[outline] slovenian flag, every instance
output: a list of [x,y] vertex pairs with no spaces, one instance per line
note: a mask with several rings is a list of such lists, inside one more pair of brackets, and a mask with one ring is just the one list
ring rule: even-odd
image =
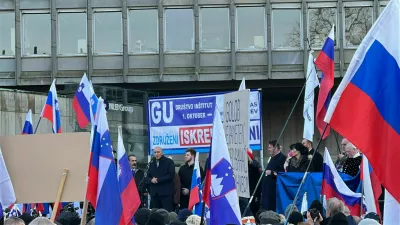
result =
[[96,115],[98,99],[94,92],[92,85],[87,78],[86,74],[84,74],[75,93],[72,105],[75,112],[77,121],[80,128],[86,127],[90,122],[94,122],[95,115]]
[[32,116],[32,112],[30,108],[28,112],[29,113],[27,113],[23,128],[22,129],[22,134],[33,134],[33,127]]
[[203,215],[202,214],[202,206],[201,202],[202,198],[201,181],[200,167],[199,164],[199,154],[197,154],[195,158],[195,162],[193,171],[192,176],[191,187],[188,208],[193,211],[193,213],[199,216]]
[[364,200],[364,204],[366,208],[366,213],[372,212],[376,213],[380,215],[380,211],[378,201],[379,198],[382,193],[381,184],[379,180],[369,162],[365,155],[363,154],[362,162],[361,167],[361,179],[363,187]]
[[321,194],[323,197],[323,204],[326,209],[326,204],[328,199],[335,197],[339,199],[350,209],[351,215],[360,215],[361,205],[361,201],[362,197],[361,193],[356,193],[351,190],[345,183],[340,176],[332,160],[327,148],[325,148],[323,168],[323,172],[322,189]]
[[48,119],[52,124],[52,129],[53,133],[60,133],[62,132],[61,125],[61,120],[60,116],[59,103],[55,84],[56,80],[54,79],[51,85],[46,102],[41,113],[41,117],[44,118]]

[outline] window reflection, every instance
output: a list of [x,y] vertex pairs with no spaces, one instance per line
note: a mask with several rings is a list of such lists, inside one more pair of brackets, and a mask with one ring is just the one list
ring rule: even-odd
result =
[[158,9],[150,9],[148,10],[129,10],[129,46],[130,52],[136,53],[157,52],[159,48],[158,35]]
[[86,26],[86,13],[82,12],[77,12],[75,13],[59,13],[58,18],[58,25],[59,23],[58,32],[58,36],[59,46],[58,50],[59,54],[87,54],[87,40],[86,35],[87,37]]
[[373,7],[354,7],[348,8],[346,7],[344,11],[345,15],[345,47],[357,47],[361,42],[371,27],[373,18],[372,15]]
[[312,48],[322,48],[323,45],[333,25],[336,24],[336,8],[313,8],[308,10],[309,36],[309,40]]
[[273,28],[272,32],[273,36],[273,48],[284,49],[291,49],[295,48],[298,49],[302,47],[301,16],[301,9],[274,9],[272,13],[273,19]]
[[123,49],[122,42],[122,12],[94,12],[94,52],[102,54],[107,53],[122,53]]
[[237,9],[236,20],[237,48],[245,50],[264,49],[266,48],[266,24],[265,11],[264,7],[238,7]]
[[200,45],[202,50],[230,50],[230,37],[229,14],[229,8],[202,8],[201,11],[200,29],[201,39]]
[[15,55],[15,13],[13,12],[0,12],[0,56],[4,56],[4,55],[8,56]]
[[194,17],[192,9],[165,9],[165,51],[194,51]]
[[23,43],[22,45],[23,55],[51,55],[51,18],[50,13],[22,13],[23,27]]

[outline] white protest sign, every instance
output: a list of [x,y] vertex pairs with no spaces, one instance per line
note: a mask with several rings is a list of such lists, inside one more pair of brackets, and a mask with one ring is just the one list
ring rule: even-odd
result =
[[250,92],[248,89],[230,93],[224,95],[224,113],[223,122],[226,139],[234,172],[237,192],[239,197],[250,198],[248,171],[248,164],[247,149],[249,146],[249,124],[249,110]]

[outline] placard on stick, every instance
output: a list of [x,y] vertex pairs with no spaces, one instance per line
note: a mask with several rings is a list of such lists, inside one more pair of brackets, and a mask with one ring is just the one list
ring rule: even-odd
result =
[[230,93],[224,95],[224,111],[223,124],[232,165],[234,172],[237,192],[239,197],[249,198],[250,196],[248,172],[248,164],[247,149],[249,146],[249,110],[250,92],[248,89]]
[[90,150],[90,135],[87,131],[78,133],[46,134],[4,136],[0,137],[0,145],[13,185],[16,195],[17,203],[33,203],[56,202],[57,193],[64,170],[64,168],[68,169],[68,177],[66,180],[61,199],[61,202],[67,202],[84,201],[86,190],[86,181],[89,162]]

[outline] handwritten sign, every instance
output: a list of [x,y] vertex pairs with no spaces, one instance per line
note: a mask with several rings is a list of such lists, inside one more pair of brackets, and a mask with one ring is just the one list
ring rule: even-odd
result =
[[248,164],[247,149],[249,146],[249,112],[250,90],[242,90],[224,95],[224,112],[223,121],[227,144],[230,153],[231,163],[233,168],[238,196],[248,198],[250,197],[248,171]]

